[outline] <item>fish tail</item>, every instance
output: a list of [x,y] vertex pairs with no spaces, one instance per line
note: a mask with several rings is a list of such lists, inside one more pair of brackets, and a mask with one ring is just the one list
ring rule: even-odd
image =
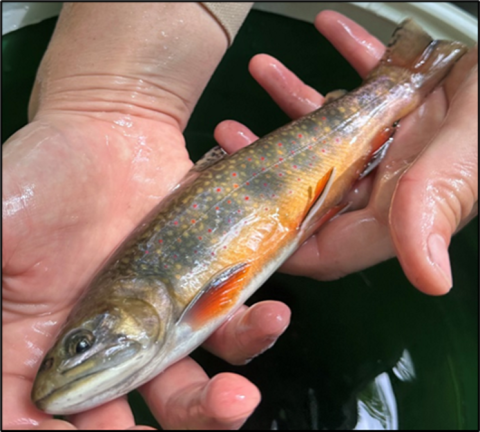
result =
[[439,40],[435,40],[411,19],[406,19],[397,27],[392,36],[386,51],[379,64],[368,77],[367,80],[386,75],[392,76],[405,75],[409,76],[409,80],[418,92],[419,96],[423,97],[432,91],[436,86],[448,73],[458,59],[467,52],[467,47],[459,42]]

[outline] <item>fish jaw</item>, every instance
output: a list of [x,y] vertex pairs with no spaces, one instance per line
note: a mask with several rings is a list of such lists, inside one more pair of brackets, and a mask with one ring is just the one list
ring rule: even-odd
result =
[[[84,411],[114,399],[123,391],[127,380],[151,360],[152,356],[145,351],[139,343],[132,343],[122,354],[113,368],[109,365],[76,377],[70,376],[63,385],[56,382],[49,381],[46,374],[39,373],[32,391],[32,399],[38,408],[47,413],[65,415]],[[124,357],[130,357],[127,361]]]

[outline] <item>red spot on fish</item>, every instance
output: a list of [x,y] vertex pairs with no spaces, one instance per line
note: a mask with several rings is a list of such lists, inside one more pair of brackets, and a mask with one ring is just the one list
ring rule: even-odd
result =
[[168,267],[168,265],[165,264],[164,267],[166,270]]
[[294,167],[292,168],[297,169],[297,166],[295,165],[292,166]]
[[219,209],[219,207],[216,207],[215,210],[218,211]]
[[335,138],[335,142],[338,142],[336,143],[340,142],[339,138]]
[[311,150],[312,148],[312,146],[308,146],[308,149]]
[[293,150],[291,150],[291,154],[294,154],[296,152]]
[[245,200],[249,200],[249,197],[247,196],[246,195]]
[[246,182],[247,187],[249,185],[251,184],[248,182]]
[[297,143],[293,140],[290,142],[293,144]]
[[278,143],[278,146],[281,147],[282,145],[282,143]]
[[301,178],[297,178],[297,181],[301,181]]
[[238,184],[234,184],[234,186],[233,184],[234,188],[238,188]]
[[163,243],[163,240],[161,239],[160,238],[159,243]]
[[150,252],[147,250],[146,249],[145,254],[148,254]]
[[259,158],[263,161],[266,159],[263,157]]
[[200,240],[202,240],[202,237],[200,236],[197,238]]
[[327,117],[322,117],[322,121],[323,119],[325,122],[326,118]]
[[175,254],[173,256],[173,258],[177,259],[175,258],[179,257]]
[[273,198],[277,195],[274,194],[272,194],[272,198]]
[[232,176],[235,177],[236,177],[237,174],[236,173],[232,173]]
[[223,249],[226,249],[227,247],[228,246],[223,246]]
[[283,174],[281,173],[279,173],[279,176],[283,176]]
[[302,134],[298,134],[298,137],[301,138],[302,138]]
[[266,169],[263,167],[260,169],[263,171]]
[[321,150],[323,154],[324,153],[327,151],[324,149]]
[[178,225],[178,221],[174,221],[174,223],[173,221],[174,225]]
[[291,190],[290,189],[289,194],[292,194],[294,192]]
[[215,254],[215,252],[211,252],[211,255],[214,256]]
[[197,208],[199,206],[197,204],[193,204],[193,208]]
[[280,162],[283,161],[283,158],[280,157],[279,160]]
[[217,188],[216,191],[217,192],[221,192],[221,188]]
[[179,238],[177,240],[177,242],[181,243],[179,242],[183,241]]
[[327,144],[325,143],[328,141],[324,140],[322,142],[323,144]]
[[194,250],[194,252],[196,255],[198,251],[196,250]]
[[212,231],[212,229],[208,229],[208,232],[211,233]]
[[248,158],[247,160],[250,161],[252,161],[252,158]]
[[268,211],[268,207],[267,208],[266,206],[265,211]]
[[267,185],[267,183],[265,183],[262,185],[266,187]]
[[231,219],[229,217],[228,222],[229,223],[231,223]]
[[195,224],[196,222],[195,218],[194,220],[193,218],[191,221],[192,224]]
[[238,208],[237,213],[241,213],[241,210],[239,209]]
[[231,200],[228,200],[227,203],[230,204],[231,204]]

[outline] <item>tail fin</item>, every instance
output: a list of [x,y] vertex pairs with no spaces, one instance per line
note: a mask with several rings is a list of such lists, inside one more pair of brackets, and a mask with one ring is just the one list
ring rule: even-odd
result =
[[386,51],[379,64],[368,77],[367,80],[384,75],[392,75],[394,69],[401,73],[407,72],[414,87],[424,96],[430,92],[448,73],[457,60],[467,51],[467,47],[459,42],[434,40],[411,19],[406,19],[395,29]]

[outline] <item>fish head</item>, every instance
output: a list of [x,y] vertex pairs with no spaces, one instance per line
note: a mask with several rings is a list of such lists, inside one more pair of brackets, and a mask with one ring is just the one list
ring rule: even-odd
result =
[[102,307],[95,307],[95,302],[84,300],[73,310],[53,347],[47,352],[37,374],[32,391],[32,399],[38,408],[48,413],[59,414],[67,414],[83,411],[117,397],[126,388],[130,386],[143,367],[148,364],[161,348],[167,325],[165,316],[161,317],[148,301],[138,298],[120,296],[101,302]]

